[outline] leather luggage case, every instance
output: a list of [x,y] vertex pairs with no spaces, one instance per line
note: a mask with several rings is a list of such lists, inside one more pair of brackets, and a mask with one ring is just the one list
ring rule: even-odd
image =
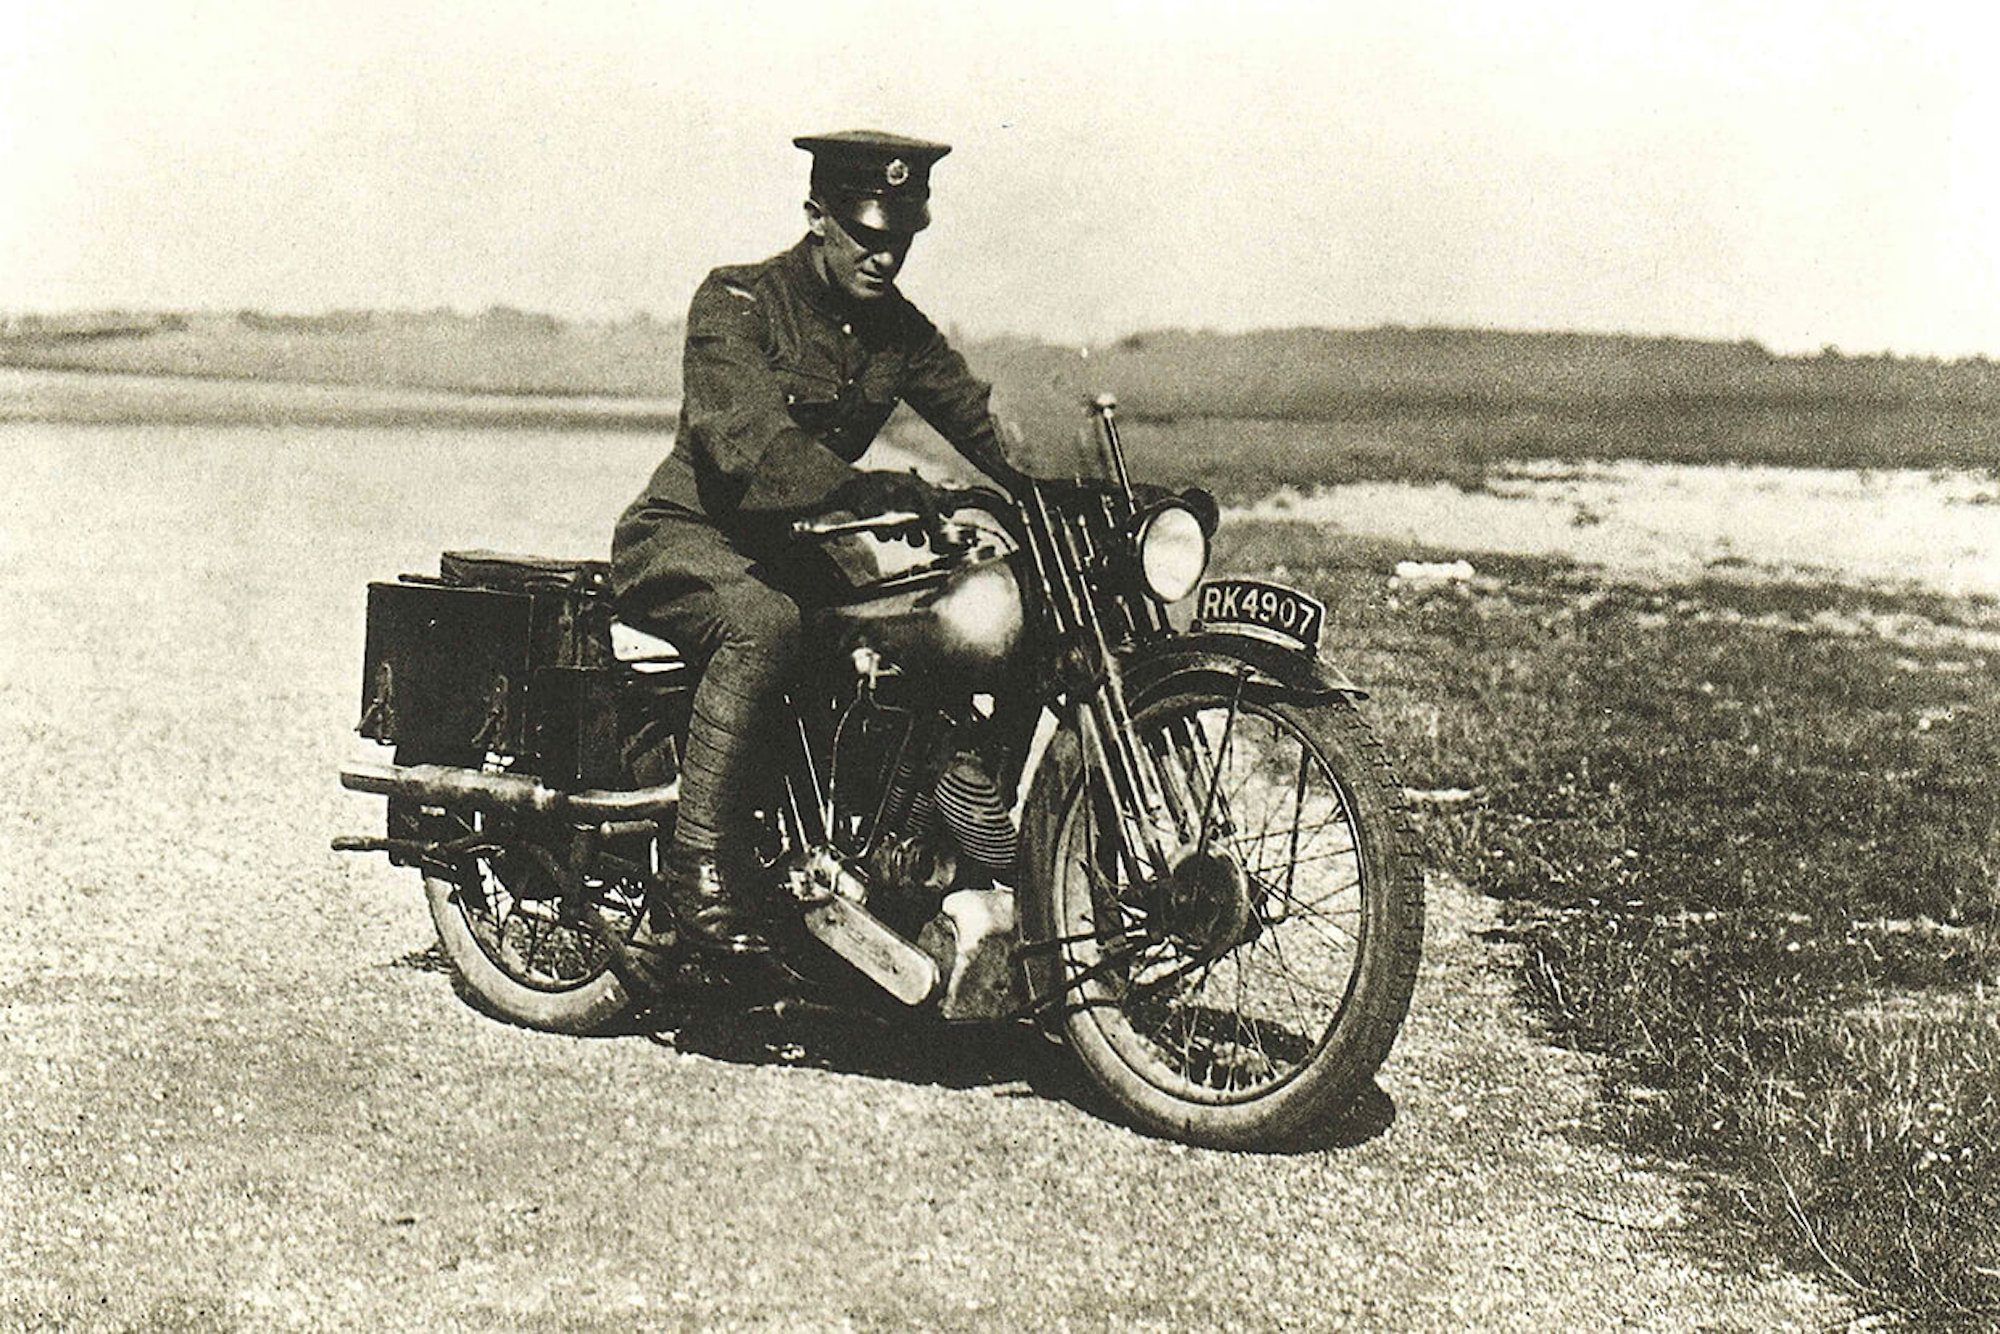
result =
[[618,768],[618,694],[609,639],[608,577],[603,564],[470,552],[445,554],[440,577],[413,575],[369,585],[361,734],[396,745],[399,762],[483,763],[490,754],[512,758],[512,768],[558,784],[615,784]]

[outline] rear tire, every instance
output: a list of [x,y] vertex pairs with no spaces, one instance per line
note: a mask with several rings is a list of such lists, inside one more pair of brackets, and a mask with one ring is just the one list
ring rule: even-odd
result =
[[[1024,815],[1025,914],[1030,940],[1070,940],[1048,955],[1034,980],[1038,994],[1065,986],[1062,1032],[1096,1085],[1139,1125],[1181,1141],[1220,1148],[1282,1148],[1326,1127],[1364,1091],[1394,1043],[1411,997],[1421,949],[1423,893],[1410,856],[1401,794],[1378,744],[1345,698],[1306,702],[1243,697],[1235,677],[1193,669],[1168,676],[1131,701],[1138,733],[1168,773],[1178,773],[1184,828],[1210,812],[1211,849],[1236,868],[1193,879],[1175,907],[1104,859],[1077,739],[1065,729],[1045,755]],[[1219,776],[1219,800],[1207,800],[1208,777]]]
[[640,892],[624,886],[593,886],[593,901],[585,910],[595,913],[603,928],[565,918],[560,900],[539,891],[518,895],[535,869],[530,863],[502,875],[490,855],[462,857],[452,868],[426,864],[424,872],[426,898],[441,950],[468,999],[480,1010],[509,1022],[540,1031],[583,1035],[607,1032],[637,1012],[639,1005],[610,967],[611,949],[605,933],[629,935],[640,909]]

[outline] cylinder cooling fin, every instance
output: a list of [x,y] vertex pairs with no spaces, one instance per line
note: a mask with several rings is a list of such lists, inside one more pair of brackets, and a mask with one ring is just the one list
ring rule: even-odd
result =
[[965,859],[990,871],[1005,871],[1014,865],[1018,837],[999,786],[977,754],[966,752],[954,757],[941,773],[935,792],[936,805]]

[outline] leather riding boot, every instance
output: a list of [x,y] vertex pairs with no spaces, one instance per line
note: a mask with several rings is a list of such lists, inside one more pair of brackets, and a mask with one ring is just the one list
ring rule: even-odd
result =
[[713,853],[674,850],[665,869],[668,900],[690,943],[711,954],[747,955],[768,953],[770,946],[762,932],[746,885],[725,870]]

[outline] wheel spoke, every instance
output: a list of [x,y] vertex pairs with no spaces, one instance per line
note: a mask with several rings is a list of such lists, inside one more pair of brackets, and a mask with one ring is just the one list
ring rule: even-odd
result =
[[[1273,936],[1271,944],[1273,959],[1272,970],[1285,984],[1288,990],[1295,998],[1299,987],[1303,987],[1324,997],[1332,997],[1344,991],[1344,986],[1336,989],[1309,975],[1303,975],[1286,954],[1284,943]],[[1312,1003],[1301,1001],[1299,1005],[1301,1009],[1312,1008]]]
[[[530,877],[542,874],[529,858],[496,858],[482,854],[473,858],[467,873],[476,877],[483,906],[473,905],[467,892],[457,895],[459,907],[475,943],[493,964],[517,983],[537,990],[564,991],[586,984],[601,974],[609,959],[609,950],[584,920],[572,920],[547,882],[509,884],[508,876]],[[635,909],[644,896],[625,881],[585,882],[592,893],[580,911],[594,914],[608,930],[625,931],[636,920]]]
[[1184,824],[1188,805],[1206,813],[1194,833],[1239,867],[1248,882],[1255,937],[1209,956],[1199,932],[1176,945],[1175,908],[1150,914],[1130,903],[1132,882],[1105,869],[1112,856],[1100,839],[1109,837],[1086,795],[1072,802],[1063,845],[1060,933],[1094,932],[1100,944],[1073,957],[1080,966],[1103,957],[1105,935],[1136,921],[1147,923],[1160,937],[1124,960],[1115,977],[1089,982],[1088,1014],[1147,1072],[1146,1079],[1206,1101],[1253,1099],[1302,1068],[1332,1028],[1358,969],[1362,905],[1369,892],[1349,798],[1312,744],[1277,712],[1228,694],[1141,724]]
[[1269,938],[1269,947],[1275,961],[1274,972],[1282,983],[1291,1000],[1294,1013],[1303,1015],[1307,1007],[1299,1000],[1297,984],[1284,957],[1282,942],[1272,934]]
[[[1337,852],[1303,859],[1293,867],[1288,867],[1282,862],[1245,862],[1246,873],[1268,881],[1269,877],[1302,866],[1311,866],[1345,861],[1356,866],[1355,876],[1335,889],[1333,893],[1359,883],[1358,857],[1352,852]],[[1298,893],[1286,891],[1280,895],[1293,902],[1301,901]]]
[[1358,913],[1361,899],[1359,882],[1351,882],[1342,889],[1327,893],[1309,902],[1294,899],[1287,901],[1269,887],[1269,881],[1253,878],[1251,882],[1262,896],[1259,903],[1262,919],[1267,926],[1277,927],[1301,915],[1336,920],[1351,917]]

